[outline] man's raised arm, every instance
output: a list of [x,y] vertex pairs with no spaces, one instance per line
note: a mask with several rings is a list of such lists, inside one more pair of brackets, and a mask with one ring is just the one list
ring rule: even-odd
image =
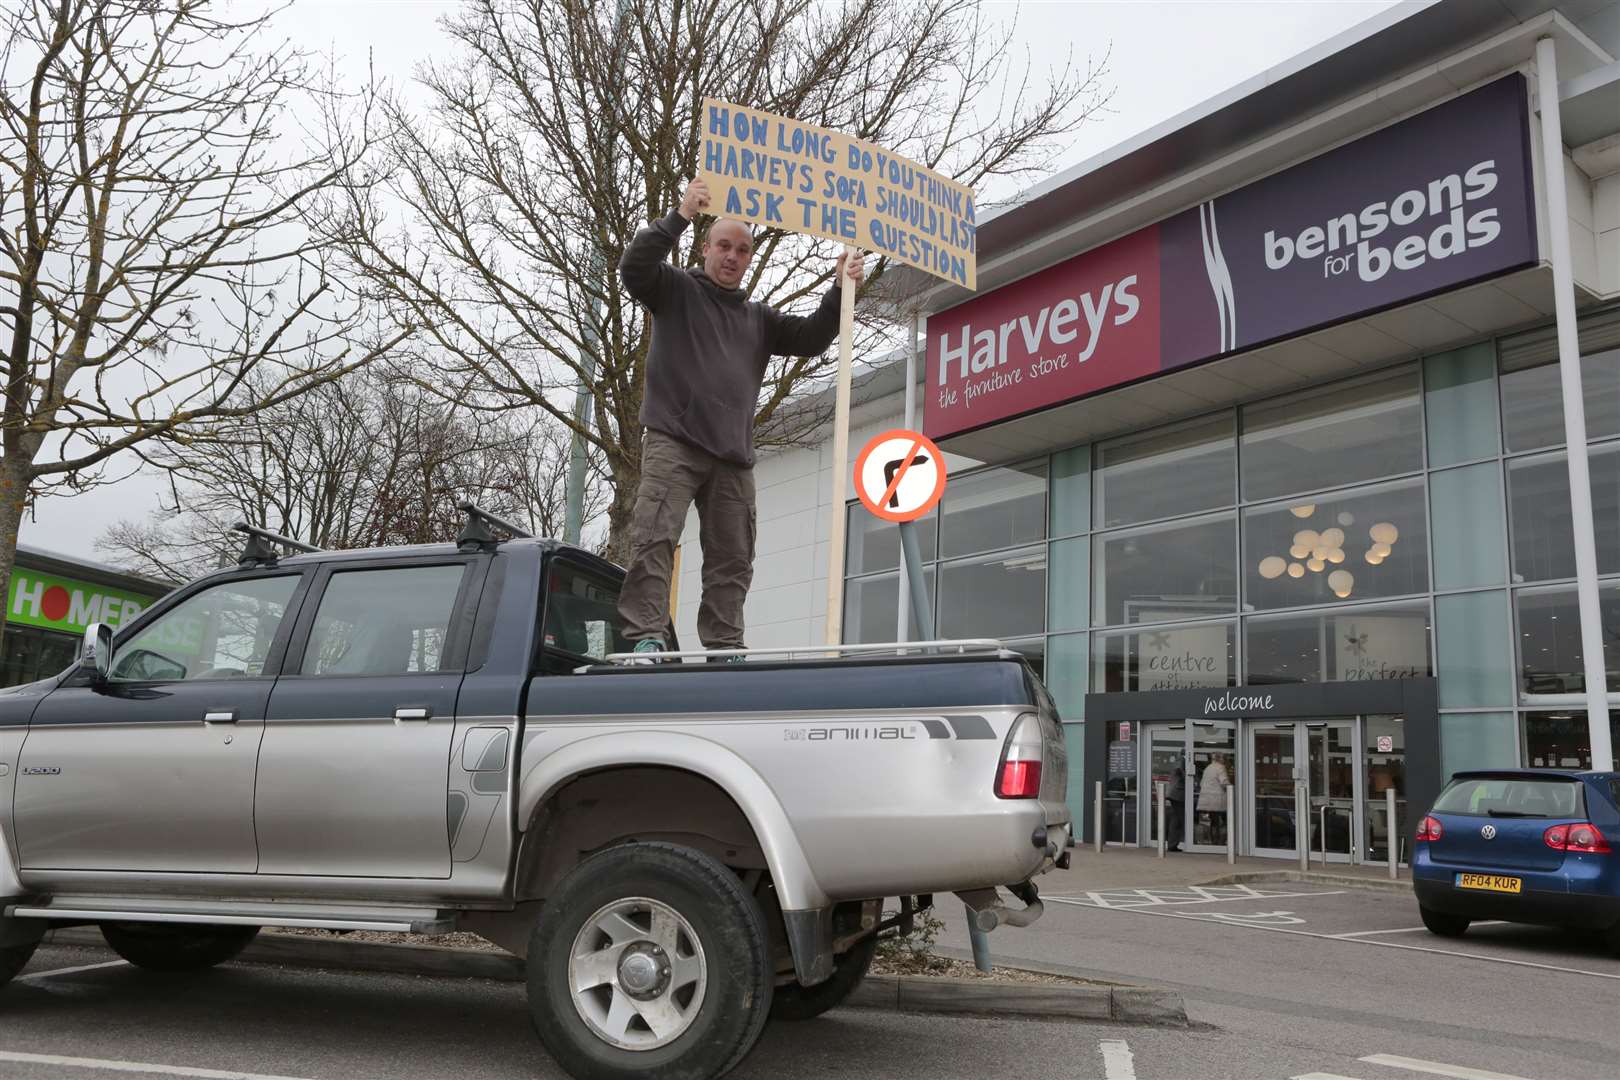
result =
[[[774,312],[770,352],[777,355],[814,357],[828,349],[837,339],[840,327],[841,284],[844,278],[845,255],[839,255],[833,285],[823,297],[817,311],[809,317],[787,315]],[[864,267],[862,257],[858,251],[849,272],[857,289],[864,280]]]
[[707,185],[702,180],[694,180],[684,192],[679,207],[665,217],[638,231],[626,248],[619,263],[620,277],[630,295],[651,311],[656,311],[676,271],[669,263],[669,255],[677,241],[698,213],[707,207],[709,200]]

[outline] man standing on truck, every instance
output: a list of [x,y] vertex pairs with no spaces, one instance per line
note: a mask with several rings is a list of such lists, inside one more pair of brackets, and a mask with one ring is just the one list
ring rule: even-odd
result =
[[[710,225],[702,246],[703,268],[682,270],[670,265],[669,254],[693,219],[710,205],[708,186],[699,178],[689,183],[676,210],[636,234],[620,259],[619,271],[627,291],[653,315],[641,422],[647,429],[643,444],[641,478],[632,520],[632,554],[617,609],[636,653],[664,650],[674,555],[690,504],[697,503],[703,561],[698,633],[706,649],[744,648],[743,605],[752,579],[756,532],[753,429],[758,397],[770,355],[817,356],[833,344],[839,331],[844,256],[839,257],[834,282],[811,317],[792,316],[749,299],[741,285],[756,250],[750,228],[738,220],[719,218]],[[857,288],[865,277],[859,253],[848,271]]]

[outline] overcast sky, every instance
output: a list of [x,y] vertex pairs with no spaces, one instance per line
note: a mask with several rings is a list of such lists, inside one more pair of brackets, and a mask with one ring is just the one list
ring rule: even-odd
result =
[[[1079,64],[1112,48],[1109,66],[1115,93],[1110,113],[1082,126],[1055,168],[1060,169],[1079,162],[1305,50],[1405,0],[1053,0],[1015,5],[990,0],[990,9],[1017,15],[1017,35],[1038,71],[1061,63],[1070,48]],[[434,0],[301,0],[282,16],[283,32],[308,49],[334,52],[351,79],[364,78],[369,53],[379,78],[404,83],[417,63],[445,45],[436,19],[458,5]],[[72,556],[98,558],[93,544],[106,528],[120,519],[144,519],[156,507],[158,481],[138,474],[82,495],[41,500],[34,521],[22,524],[21,542]]]

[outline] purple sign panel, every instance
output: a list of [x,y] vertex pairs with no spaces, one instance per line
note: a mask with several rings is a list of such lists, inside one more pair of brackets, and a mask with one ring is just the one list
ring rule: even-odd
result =
[[[1535,263],[1537,253],[1525,82],[1515,73],[1415,116],[929,318],[927,434],[940,438],[1327,325]],[[1088,321],[1090,336],[1071,333],[1082,321],[1066,317],[1099,290],[1101,281],[1133,301],[1112,317]]]

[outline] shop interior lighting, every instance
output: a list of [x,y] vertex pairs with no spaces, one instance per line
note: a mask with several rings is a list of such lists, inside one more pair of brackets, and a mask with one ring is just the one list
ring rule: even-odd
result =
[[1288,575],[1292,578],[1298,579],[1303,577],[1305,573],[1305,567],[1297,562],[1289,563],[1287,570]]
[[1311,517],[1314,513],[1316,508],[1315,504],[1305,504],[1300,506],[1290,507],[1291,512],[1296,518],[1303,519]]
[[1369,530],[1370,537],[1376,544],[1388,546],[1393,544],[1398,540],[1399,534],[1397,527],[1393,524],[1388,522],[1380,522],[1371,526]]

